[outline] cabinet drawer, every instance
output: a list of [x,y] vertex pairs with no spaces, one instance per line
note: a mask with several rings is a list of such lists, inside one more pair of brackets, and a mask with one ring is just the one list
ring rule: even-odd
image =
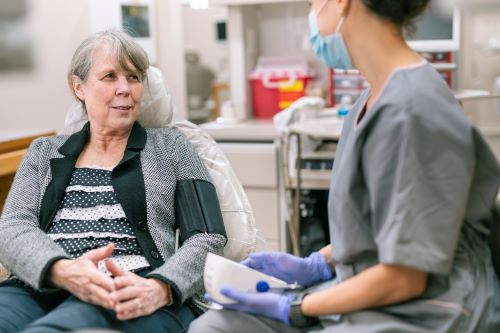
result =
[[225,143],[219,143],[218,145],[222,150],[230,162],[238,178],[243,186],[268,187],[277,187],[277,150],[275,145],[271,143],[265,144]]
[[279,207],[277,190],[271,189],[263,189],[261,188],[257,189],[244,187],[246,192],[254,213],[255,218],[261,237],[272,239],[279,239]]

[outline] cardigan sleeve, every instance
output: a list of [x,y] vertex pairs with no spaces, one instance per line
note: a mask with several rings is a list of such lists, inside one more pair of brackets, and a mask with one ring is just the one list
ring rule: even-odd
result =
[[42,289],[48,270],[52,263],[59,259],[69,258],[68,254],[62,249],[40,228],[39,219],[39,209],[42,196],[42,184],[45,174],[41,169],[46,167],[49,163],[46,151],[47,145],[45,139],[41,138],[33,141],[16,173],[0,219],[0,262],[17,277],[34,288]]
[[[226,239],[222,234],[199,233],[193,235],[184,241],[174,255],[167,259],[164,264],[150,273],[148,277],[155,277],[171,285],[174,299],[174,305],[179,305],[187,299],[203,290],[203,273],[206,257],[209,252],[218,254],[222,254]],[[185,136],[178,131],[172,151],[171,160],[175,173],[177,181],[184,179],[195,178],[207,181],[211,181],[208,171],[200,158]]]

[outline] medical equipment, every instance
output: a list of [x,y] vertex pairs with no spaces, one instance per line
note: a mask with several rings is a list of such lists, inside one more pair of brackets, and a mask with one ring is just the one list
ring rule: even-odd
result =
[[347,70],[354,69],[351,58],[346,46],[341,30],[341,28],[344,22],[345,16],[342,16],[339,21],[336,29],[334,33],[324,37],[320,32],[317,21],[317,17],[320,13],[326,3],[325,0],[317,12],[310,11],[309,16],[310,41],[313,49],[317,56],[330,68],[334,68]]
[[342,96],[340,104],[337,110],[338,117],[341,118],[345,117],[348,114],[351,107],[353,103],[353,101],[351,97],[347,95],[343,96]]
[[208,253],[205,265],[204,278],[205,289],[214,301],[221,304],[228,304],[235,303],[235,301],[224,296],[220,293],[220,289],[226,287],[231,287],[244,292],[260,292],[276,290],[295,290],[303,288],[296,284],[291,284],[238,263],[212,253]]
[[203,233],[220,234],[227,238],[222,215],[219,209],[220,205],[218,200],[215,186],[209,182],[204,180],[193,178],[178,181],[175,194],[175,218],[176,228],[179,228],[180,234],[179,244],[181,244],[190,237],[198,233]]
[[474,6],[477,8],[479,6],[498,6],[499,2],[496,0],[476,0],[472,1],[468,0],[440,0],[443,6],[453,7],[466,8]]
[[364,90],[369,87],[368,81],[356,70],[351,70],[329,69],[329,78],[328,83],[329,83],[327,96],[328,100],[328,107],[334,107],[340,105],[343,98],[350,98],[351,104],[360,97]]
[[299,57],[260,57],[255,68],[249,76],[252,86],[253,101],[255,114],[256,118],[270,118],[280,111],[291,106],[293,102],[305,95],[305,92],[309,84],[314,77],[314,72],[306,60]]
[[414,34],[405,33],[405,38],[413,49],[418,52],[455,52],[460,50],[460,43],[461,17],[459,8],[451,7],[441,5],[438,0],[432,0],[427,10],[419,19],[416,23],[416,30]]

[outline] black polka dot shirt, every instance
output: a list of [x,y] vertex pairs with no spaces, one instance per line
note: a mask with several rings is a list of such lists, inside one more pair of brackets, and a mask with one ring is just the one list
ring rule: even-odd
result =
[[[59,206],[58,211],[48,231],[48,235],[60,246],[74,258],[78,257],[90,250],[105,246],[111,242],[116,245],[111,259],[123,269],[130,271],[136,271],[150,266],[143,254],[128,220],[120,204],[117,200],[111,182],[111,170],[93,167],[86,168],[75,168],[70,183],[66,189],[64,197]],[[102,261],[99,265],[101,269],[105,270]]]

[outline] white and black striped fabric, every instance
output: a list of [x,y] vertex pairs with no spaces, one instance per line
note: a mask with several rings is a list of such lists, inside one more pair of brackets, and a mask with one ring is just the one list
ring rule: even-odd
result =
[[50,237],[69,254],[75,259],[90,250],[105,246],[111,242],[116,245],[111,259],[123,269],[129,271],[134,271],[151,267],[146,259],[120,203],[118,202],[111,184],[111,169],[92,167],[82,167],[75,169],[65,193],[64,197],[59,206],[56,216],[47,232]]

